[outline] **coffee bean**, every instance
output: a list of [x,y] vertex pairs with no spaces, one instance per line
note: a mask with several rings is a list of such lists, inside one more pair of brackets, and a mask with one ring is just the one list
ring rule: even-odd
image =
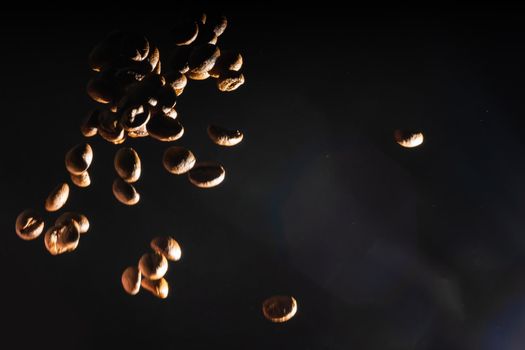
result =
[[196,21],[182,21],[177,24],[173,30],[171,35],[176,45],[181,46],[185,45],[189,45],[196,39],[199,32],[199,27]]
[[151,248],[157,253],[163,255],[167,259],[171,261],[176,261],[180,260],[182,252],[179,244],[174,238],[166,236],[158,237],[153,239],[150,243]]
[[134,205],[138,203],[140,199],[140,194],[138,193],[133,185],[126,182],[120,178],[116,178],[113,183],[112,188],[113,193],[116,199],[122,203],[126,205]]
[[207,16],[206,23],[206,25],[210,27],[215,34],[215,35],[220,36],[223,34],[227,27],[228,22],[226,17],[222,15],[218,16],[217,15],[213,16]]
[[191,151],[179,146],[173,146],[166,149],[163,155],[163,160],[162,160],[164,168],[170,173],[179,175],[188,172],[195,165],[196,159]]
[[88,169],[91,164],[93,157],[93,152],[91,146],[87,143],[83,143],[77,145],[72,148],[66,153],[65,160],[65,166],[69,173],[76,175],[80,175]]
[[242,67],[243,63],[243,59],[240,53],[235,51],[227,50],[222,51],[213,68],[209,72],[210,75],[215,78],[219,78],[223,74],[227,73],[229,71],[239,71]]
[[81,133],[86,137],[92,137],[96,135],[97,134],[98,122],[98,117],[99,111],[98,109],[94,109],[90,113],[89,112],[83,120],[80,127]]
[[31,240],[35,239],[40,236],[43,231],[45,224],[42,216],[33,210],[29,209],[19,214],[16,219],[15,229],[18,236],[24,240]]
[[177,96],[174,88],[171,85],[167,84],[158,90],[156,95],[157,101],[155,108],[160,111],[164,113],[168,112],[175,107],[177,100]]
[[114,160],[114,166],[117,173],[123,180],[129,183],[135,182],[140,178],[141,172],[141,162],[139,157],[137,153],[133,148],[128,147],[119,149],[115,155]]
[[188,177],[190,182],[196,186],[200,188],[209,188],[214,187],[220,184],[224,180],[225,176],[225,170],[220,164],[213,162],[198,162],[188,173]]
[[413,148],[419,146],[423,143],[424,139],[423,133],[419,131],[411,130],[403,130],[399,129],[394,131],[394,138],[397,143],[401,146],[407,148]]
[[73,184],[74,184],[79,187],[84,188],[90,186],[91,182],[91,180],[88,171],[86,171],[78,175],[72,174],[70,174],[70,178]]
[[217,86],[220,91],[227,92],[234,91],[239,87],[244,84],[245,80],[244,76],[241,72],[237,71],[228,71],[223,73],[222,73],[216,82]]
[[285,322],[289,320],[296,314],[297,310],[297,304],[296,300],[292,297],[288,296],[273,296],[273,297],[266,299],[263,303],[262,309],[264,317],[269,320],[275,323],[280,323]]
[[231,130],[227,129],[214,125],[209,125],[207,131],[210,138],[215,144],[223,146],[233,146],[239,144],[243,139],[243,134],[238,130]]
[[163,299],[167,298],[169,291],[169,286],[166,280],[163,278],[156,280],[151,280],[146,278],[142,278],[141,285],[143,288],[149,291],[154,295],[159,298]]
[[136,295],[140,291],[141,283],[141,274],[136,266],[130,266],[125,269],[121,277],[121,282],[125,291],[131,295]]
[[84,215],[79,213],[71,212],[66,212],[59,216],[55,222],[55,226],[60,226],[68,224],[69,221],[74,221],[78,224],[79,228],[79,233],[82,234],[86,233],[89,229],[90,225],[88,218]]
[[156,113],[152,118],[148,124],[147,128],[150,136],[160,141],[169,142],[177,140],[181,138],[184,133],[184,129],[178,120],[171,118],[167,116],[163,113]]
[[46,199],[45,204],[45,209],[51,212],[56,211],[63,207],[67,200],[69,195],[69,185],[66,183],[61,183],[52,191]]
[[150,108],[148,104],[130,107],[122,112],[120,119],[120,123],[125,131],[135,131],[145,129],[147,124],[150,120],[151,114]]
[[191,72],[186,73],[187,77],[193,80],[205,80],[209,78],[210,76],[211,75],[207,72],[200,73],[196,73],[189,71]]
[[143,276],[151,280],[157,280],[161,278],[166,274],[168,267],[168,262],[166,258],[162,255],[158,253],[154,252],[150,252],[142,255],[139,261],[138,267]]
[[175,71],[165,75],[166,80],[167,84],[171,86],[175,91],[186,88],[187,83],[187,79],[185,75],[177,71]]
[[217,59],[220,55],[220,51],[218,47],[212,44],[204,44],[195,47],[191,52],[188,61],[190,72],[195,73],[203,73],[207,72],[212,69]]
[[71,220],[65,224],[51,227],[46,233],[44,237],[44,241],[46,249],[53,255],[57,255],[72,251],[76,249],[79,243],[80,233],[79,226],[76,222]]

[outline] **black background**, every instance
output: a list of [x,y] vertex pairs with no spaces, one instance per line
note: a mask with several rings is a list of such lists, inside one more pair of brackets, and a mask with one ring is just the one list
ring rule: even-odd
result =
[[[177,144],[191,148],[200,160],[219,160],[228,171],[223,185],[206,191],[193,187],[184,176],[171,176],[161,166],[161,154],[168,145],[149,138],[127,141],[142,157],[143,174],[137,186],[142,197],[138,206],[126,207],[112,197],[113,156],[118,148],[98,138],[89,139],[95,154],[91,169],[92,185],[86,189],[73,188],[66,209],[86,213],[92,225],[74,253],[51,257],[41,239],[28,242],[20,240],[14,232],[15,217],[23,210],[32,207],[44,213],[43,201],[51,189],[68,178],[63,162],[65,152],[83,139],[78,127],[83,116],[95,105],[84,92],[90,73],[86,57],[93,46],[113,29],[134,28],[160,46],[162,60],[171,48],[168,34],[175,10],[153,6],[116,11],[13,13],[1,14],[2,116],[2,164],[0,168],[2,201],[0,259],[3,270],[1,291],[2,343],[22,350],[30,347],[84,349],[107,347],[184,349],[225,348],[262,349],[522,349],[525,338],[525,185],[524,103],[525,12],[516,6],[496,7],[488,3],[462,8],[361,7],[284,10],[276,2],[243,9],[203,3],[203,10],[225,12],[230,23],[218,46],[242,51],[246,84],[233,93],[220,93],[211,81],[191,81],[176,106],[187,133]],[[125,294],[119,282],[122,271],[148,250],[151,237],[172,234],[182,245],[183,259],[169,266],[170,297],[163,301],[144,291],[134,297]],[[272,324],[262,317],[261,302],[273,294],[294,295],[300,307],[295,317],[285,324]],[[226,149],[212,144],[205,132],[208,122],[243,130],[246,139],[238,146]],[[399,127],[419,128],[426,134],[423,146],[405,150],[393,142],[393,130]],[[60,214],[46,213],[47,226]]]

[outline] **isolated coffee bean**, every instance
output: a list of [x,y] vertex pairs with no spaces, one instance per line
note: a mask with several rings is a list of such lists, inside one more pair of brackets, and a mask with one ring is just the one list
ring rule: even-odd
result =
[[70,174],[70,178],[73,184],[74,184],[79,187],[84,188],[90,186],[91,182],[91,180],[88,171],[86,171],[78,175],[72,174]]
[[159,298],[164,299],[168,296],[169,290],[169,286],[167,281],[163,278],[156,280],[151,280],[146,278],[142,278],[141,285],[142,287],[150,292],[154,295]]
[[195,157],[191,151],[185,148],[178,146],[173,146],[166,149],[163,155],[163,160],[162,160],[164,168],[170,173],[178,175],[183,174],[189,171],[195,165],[196,161]]
[[139,261],[138,267],[143,276],[151,280],[157,280],[161,278],[166,274],[168,267],[168,262],[166,258],[161,254],[154,252],[150,252],[142,255]]
[[24,240],[32,240],[40,236],[43,231],[44,227],[44,221],[42,216],[33,210],[29,209],[19,214],[16,219],[15,228],[17,235]]
[[98,117],[99,111],[98,109],[94,109],[86,115],[86,116],[83,120],[80,127],[81,133],[86,137],[91,137],[96,135],[97,134],[98,122]]
[[188,173],[188,177],[190,182],[196,186],[200,188],[210,188],[214,187],[218,185],[224,180],[225,176],[225,169],[219,164],[215,162],[198,162]]
[[153,239],[150,243],[151,248],[156,252],[162,255],[167,259],[171,261],[176,261],[180,260],[182,252],[180,246],[177,241],[173,238],[168,236],[160,236],[162,237],[157,237]]
[[125,291],[131,295],[136,295],[140,291],[141,283],[141,274],[139,270],[136,266],[130,266],[125,269],[121,277],[121,282]]
[[46,233],[44,237],[44,241],[46,249],[53,255],[57,255],[72,251],[76,249],[78,245],[80,236],[79,225],[74,221],[69,221],[65,224],[51,227]]
[[126,205],[134,205],[138,203],[140,199],[140,196],[133,185],[126,182],[120,178],[116,178],[113,183],[112,188],[113,193],[116,199],[120,202]]
[[228,71],[221,74],[217,80],[216,83],[219,90],[224,92],[228,92],[236,90],[239,87],[244,84],[245,80],[244,76],[241,72],[237,71]]
[[240,53],[235,51],[227,50],[221,50],[221,54],[217,60],[213,68],[208,72],[212,77],[217,78],[221,75],[230,71],[239,71],[242,67],[243,63],[243,59]]
[[77,145],[72,148],[66,153],[65,160],[65,165],[68,172],[72,174],[79,175],[87,170],[91,164],[93,157],[93,152],[91,146],[87,143],[83,143]]
[[190,72],[195,73],[204,73],[209,71],[214,65],[217,59],[220,55],[220,51],[218,47],[212,44],[204,44],[195,47],[191,52],[188,61]]
[[160,141],[168,142],[175,141],[181,138],[184,133],[184,129],[182,125],[178,120],[171,118],[167,116],[163,113],[156,113],[151,119],[147,126],[148,131],[150,136]]
[[263,302],[262,309],[263,314],[265,318],[271,321],[276,323],[280,323],[285,322],[289,320],[296,314],[297,310],[297,304],[296,300],[292,297],[288,296],[274,296],[267,299]]
[[171,32],[171,36],[173,39],[175,44],[179,46],[188,45],[192,43],[197,37],[199,33],[199,27],[196,21],[182,21],[176,25],[174,29]]
[[114,166],[117,173],[123,180],[129,183],[135,182],[140,178],[141,172],[141,162],[139,157],[136,151],[133,148],[127,147],[126,148],[122,148],[117,151],[114,158]]
[[175,71],[169,73],[165,75],[167,85],[170,85],[173,89],[177,90],[186,88],[187,83],[187,79],[185,75],[177,71]]
[[227,129],[214,125],[209,125],[207,131],[210,138],[215,144],[223,146],[233,146],[239,144],[243,139],[243,135],[241,131],[237,130],[231,130]]
[[173,49],[170,53],[167,66],[170,70],[178,72],[183,73],[183,74],[189,71],[188,59],[193,47],[189,46],[178,46]]
[[78,224],[79,228],[79,233],[82,234],[86,233],[89,229],[90,225],[88,218],[84,215],[79,213],[71,212],[66,212],[59,216],[55,222],[55,226],[60,226],[68,224],[71,220],[75,221]]
[[419,131],[411,130],[405,130],[397,129],[394,133],[394,138],[397,143],[401,146],[405,148],[413,148],[419,146],[423,143],[424,139],[423,133]]
[[45,204],[45,209],[51,212],[56,211],[63,207],[67,201],[69,194],[69,185],[66,183],[61,183],[50,193],[46,199]]

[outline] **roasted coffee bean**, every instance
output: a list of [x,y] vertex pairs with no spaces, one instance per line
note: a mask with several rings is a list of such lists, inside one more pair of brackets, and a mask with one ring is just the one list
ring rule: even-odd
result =
[[145,128],[150,119],[151,115],[150,107],[146,104],[147,105],[140,105],[136,107],[131,107],[122,112],[121,116],[120,123],[124,130],[128,132],[140,130]]
[[195,157],[191,151],[185,148],[178,146],[173,146],[166,149],[163,155],[163,160],[162,160],[164,168],[170,173],[179,175],[188,172],[195,165],[196,161]]
[[146,128],[146,127],[140,129],[132,131],[128,131],[128,133],[127,135],[132,138],[138,138],[145,137],[149,136],[149,134]]
[[[160,52],[159,50],[155,45],[150,52],[149,56],[147,58],[147,62],[148,60],[151,70],[150,68],[150,72],[154,72],[156,67],[160,64]],[[160,70],[159,73],[155,73],[158,74],[160,74]]]
[[228,50],[222,50],[221,53],[214,66],[209,72],[212,77],[217,78],[223,74],[229,71],[239,71],[242,67],[243,63],[243,59],[240,53],[234,51]]
[[174,88],[171,85],[167,84],[160,88],[156,95],[157,101],[155,108],[160,111],[166,114],[172,109],[174,108],[177,102],[177,96]]
[[274,296],[267,299],[263,302],[262,309],[263,314],[265,318],[271,321],[276,323],[280,323],[285,322],[289,320],[296,314],[297,310],[297,304],[296,300],[292,297],[288,296]]
[[242,141],[243,135],[241,131],[237,130],[231,130],[227,129],[214,125],[209,125],[207,131],[210,138],[215,144],[223,146],[232,146],[236,145]]
[[189,78],[193,80],[205,80],[209,78],[210,76],[211,75],[207,72],[201,73],[197,73],[190,72],[186,73],[188,77]]
[[91,182],[91,180],[88,171],[86,171],[78,175],[72,174],[70,174],[71,181],[77,186],[83,188],[90,186]]
[[116,199],[120,202],[126,205],[134,205],[138,203],[140,199],[140,196],[133,185],[126,182],[120,178],[116,178],[113,183],[112,188],[113,193]]
[[86,137],[91,137],[96,135],[97,134],[98,122],[98,117],[99,111],[98,109],[94,109],[90,113],[89,112],[83,120],[80,127],[81,133]]
[[95,101],[103,104],[107,104],[114,100],[118,99],[121,93],[120,89],[115,80],[110,78],[106,76],[102,73],[100,73],[95,76],[91,78],[88,82],[86,89],[87,94]]
[[204,44],[195,47],[191,52],[188,61],[190,72],[195,73],[204,73],[209,71],[214,65],[217,59],[220,55],[220,51],[218,47],[212,44]]
[[141,274],[139,270],[136,266],[130,266],[125,269],[121,277],[121,282],[125,291],[131,295],[136,295],[140,291],[141,283]]
[[181,138],[184,133],[184,129],[178,120],[171,118],[167,116],[163,113],[156,113],[151,119],[147,126],[148,131],[150,136],[160,141],[169,142],[177,140]]
[[198,162],[188,173],[188,177],[190,182],[196,186],[200,188],[209,188],[214,187],[218,185],[224,180],[225,176],[225,169],[219,164],[215,162]]
[[46,199],[45,204],[45,209],[51,212],[56,211],[63,207],[67,201],[69,194],[69,185],[66,183],[61,183],[55,188],[53,190]]
[[77,145],[72,148],[66,153],[65,160],[65,166],[69,173],[76,175],[80,175],[88,169],[91,164],[93,157],[93,152],[91,146],[87,143],[83,143]]
[[222,73],[216,82],[219,90],[224,92],[228,92],[236,90],[239,87],[244,84],[245,80],[244,76],[241,72],[237,71],[228,71],[223,73]]
[[126,135],[122,127],[119,122],[117,114],[112,112],[108,110],[103,110],[99,115],[99,127],[98,131],[101,137],[107,141],[116,144],[124,143]]
[[185,75],[177,71],[175,71],[165,75],[167,85],[170,85],[173,89],[177,90],[186,88],[187,83],[187,79]]
[[207,16],[206,23],[206,25],[210,27],[215,34],[215,35],[220,36],[223,34],[227,27],[228,22],[226,17],[222,15],[218,15],[220,16]]
[[151,248],[157,253],[163,255],[167,259],[171,261],[176,261],[180,260],[182,252],[179,244],[174,238],[166,236],[160,236],[162,237],[157,237],[153,239],[150,243]]
[[403,130],[399,129],[394,132],[394,138],[397,143],[401,146],[405,148],[413,148],[419,146],[423,143],[424,139],[423,133],[418,131],[410,130]]
[[88,59],[90,67],[95,71],[99,71],[106,67],[114,65],[117,62],[123,59],[127,59],[135,61],[142,61],[149,55],[149,42],[145,37],[137,33],[120,31],[116,31],[111,33],[92,49]]
[[186,45],[190,45],[197,37],[199,33],[199,27],[196,21],[182,21],[174,27],[173,31],[172,29],[171,35],[176,45],[181,46]]
[[141,172],[141,162],[139,157],[136,151],[133,148],[128,147],[119,149],[115,155],[114,160],[114,166],[117,173],[123,180],[129,183],[135,182],[140,178]]
[[174,48],[170,53],[170,55],[168,59],[168,63],[167,67],[173,71],[179,72],[183,74],[189,71],[189,67],[188,62],[189,56],[193,48],[189,46],[180,46]]
[[154,252],[150,252],[142,255],[139,261],[138,267],[143,276],[151,280],[157,280],[161,278],[166,274],[168,267],[168,262],[166,258],[161,254]]
[[71,220],[65,224],[51,227],[46,233],[44,237],[44,242],[47,250],[53,255],[57,255],[72,251],[76,249],[79,243],[80,233],[79,226],[76,222]]
[[118,110],[123,111],[127,110],[129,108],[135,108],[138,106],[148,104],[155,105],[149,102],[152,98],[156,98],[156,94],[159,89],[166,84],[164,77],[156,74],[152,74],[145,77],[144,79],[129,86],[127,93],[118,103]]
[[71,212],[66,212],[59,216],[55,222],[55,226],[59,226],[66,225],[69,221],[73,220],[74,221],[78,224],[79,228],[79,233],[82,234],[86,233],[89,229],[90,225],[88,218],[84,215],[79,213]]
[[149,291],[154,295],[159,298],[164,299],[168,296],[169,290],[169,286],[167,281],[163,278],[156,280],[151,280],[146,278],[142,278],[141,285],[143,288]]
[[40,236],[43,231],[44,227],[44,221],[42,216],[33,210],[29,209],[19,214],[16,219],[15,229],[18,236],[24,240],[31,240],[35,239]]

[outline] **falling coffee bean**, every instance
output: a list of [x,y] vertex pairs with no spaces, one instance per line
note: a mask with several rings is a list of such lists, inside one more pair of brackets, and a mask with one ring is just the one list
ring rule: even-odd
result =
[[281,323],[285,322],[289,320],[296,314],[297,310],[297,304],[296,300],[292,297],[288,296],[273,296],[273,297],[266,299],[263,303],[262,309],[264,317],[269,320],[275,323]]
[[66,183],[61,183],[50,193],[46,199],[45,204],[45,209],[48,211],[53,212],[58,210],[64,206],[67,201],[69,194],[69,185]]
[[24,240],[31,240],[35,239],[40,236],[43,231],[44,227],[44,221],[42,216],[33,210],[29,209],[19,214],[16,219],[15,229],[18,236]]
[[218,145],[225,146],[235,146],[243,140],[243,134],[238,130],[231,130],[227,129],[214,125],[209,125],[207,131],[209,136],[212,141]]
[[79,233],[82,234],[86,233],[89,229],[90,225],[88,218],[84,215],[79,213],[71,212],[66,212],[59,216],[55,222],[55,226],[60,226],[65,225],[70,221],[74,221],[78,224],[79,228]]
[[136,151],[133,148],[127,147],[119,149],[115,155],[114,160],[114,166],[117,173],[123,180],[129,183],[133,183],[137,181],[140,177],[141,173],[141,162],[139,157]]
[[160,237],[155,237],[150,243],[151,248],[157,253],[163,255],[167,259],[171,261],[176,261],[180,260],[182,252],[180,246],[177,241],[173,238],[168,236],[162,236]]
[[188,173],[188,177],[190,182],[196,186],[200,188],[211,188],[221,184],[225,177],[225,171],[223,167],[219,164],[214,162],[198,162]]
[[149,252],[151,253],[146,253],[140,258],[138,266],[141,273],[145,277],[151,280],[157,280],[161,278],[166,274],[168,267],[168,263],[166,258],[162,255],[158,253],[154,252]]
[[125,291],[131,295],[136,295],[140,291],[141,283],[141,274],[136,266],[131,266],[126,268],[123,273],[121,278],[121,282]]
[[185,148],[178,146],[173,146],[166,149],[163,155],[163,160],[162,160],[164,168],[170,173],[178,175],[183,174],[187,172],[192,169],[196,162],[195,157],[191,151]]
[[150,292],[157,297],[163,299],[167,298],[169,291],[169,286],[167,281],[163,278],[157,280],[153,280],[146,278],[142,278],[141,285],[142,287]]
[[138,203],[140,199],[140,196],[133,185],[126,182],[119,177],[114,180],[112,187],[112,190],[115,197],[118,201],[126,205],[134,205]]
[[78,245],[80,236],[79,225],[75,221],[71,220],[66,223],[61,225],[51,227],[46,233],[44,237],[44,242],[47,250],[53,255],[57,255],[72,251],[76,249]]

